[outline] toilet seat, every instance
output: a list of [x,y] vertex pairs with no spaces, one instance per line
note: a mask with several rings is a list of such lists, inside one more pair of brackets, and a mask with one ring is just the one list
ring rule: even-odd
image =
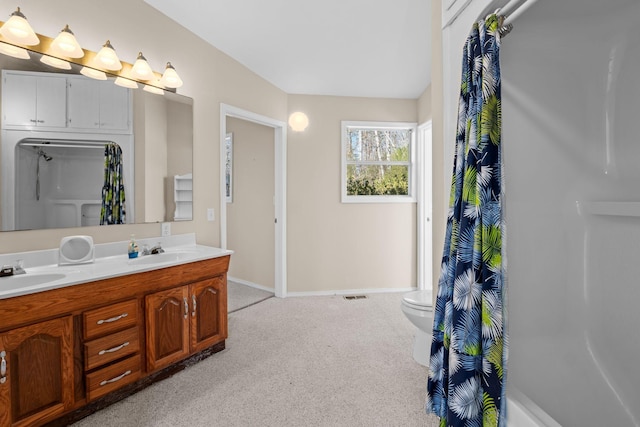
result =
[[405,294],[403,298],[403,302],[406,306],[414,308],[418,310],[432,311],[433,307],[432,298],[432,292],[429,290],[418,290],[420,291],[415,291]]

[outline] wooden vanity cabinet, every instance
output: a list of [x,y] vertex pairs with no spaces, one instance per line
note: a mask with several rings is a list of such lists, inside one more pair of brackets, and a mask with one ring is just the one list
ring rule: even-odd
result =
[[146,318],[147,370],[151,372],[166,366],[185,357],[226,339],[227,335],[227,308],[226,280],[224,274],[213,278],[197,282],[192,284],[147,295],[145,301]]
[[198,360],[224,349],[227,336],[227,301],[226,278],[230,256],[221,257],[95,281],[43,292],[0,300],[0,356],[0,388],[0,427],[53,425],[58,426],[67,425],[173,374]]
[[19,328],[0,334],[0,363],[3,367],[0,371],[0,426],[27,426],[38,425],[55,418],[72,408],[74,398],[72,316],[66,316],[42,322]]

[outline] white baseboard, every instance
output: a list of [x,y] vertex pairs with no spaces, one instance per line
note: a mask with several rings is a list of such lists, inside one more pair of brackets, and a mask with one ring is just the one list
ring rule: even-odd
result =
[[227,280],[230,281],[235,282],[244,285],[261,290],[269,292],[274,293],[274,288],[271,288],[267,287],[248,281],[234,277],[228,275]]
[[409,287],[405,288],[383,288],[361,289],[340,290],[322,291],[294,292],[287,292],[287,297],[319,296],[349,295],[365,294],[388,293],[404,293],[414,291],[418,288],[415,287]]

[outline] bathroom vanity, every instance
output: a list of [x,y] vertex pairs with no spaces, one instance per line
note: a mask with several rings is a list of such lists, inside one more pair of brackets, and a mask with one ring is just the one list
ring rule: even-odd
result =
[[[147,256],[129,261],[125,255],[97,259],[95,264],[59,267],[52,265],[47,272],[27,268],[25,283],[39,275],[53,279],[53,285],[46,284],[47,290],[20,290],[21,295],[2,297],[3,281],[15,278],[0,278],[0,426],[65,425],[140,390],[154,382],[164,378],[205,357],[224,349],[227,336],[227,300],[226,279],[231,251],[193,245],[187,250],[167,250],[164,254]],[[61,270],[61,279],[49,272]]]

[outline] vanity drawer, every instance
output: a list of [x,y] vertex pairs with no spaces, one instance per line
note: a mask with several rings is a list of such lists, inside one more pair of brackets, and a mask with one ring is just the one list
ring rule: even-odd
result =
[[115,364],[86,375],[86,380],[87,396],[89,401],[94,400],[106,394],[130,383],[137,381],[141,375],[141,369],[140,356],[136,355]]
[[84,327],[84,337],[86,340],[91,339],[137,325],[138,319],[138,301],[134,299],[85,312],[83,315]]
[[90,370],[120,358],[139,351],[139,347],[138,326],[119,332],[88,342],[84,344],[85,354],[85,370]]

